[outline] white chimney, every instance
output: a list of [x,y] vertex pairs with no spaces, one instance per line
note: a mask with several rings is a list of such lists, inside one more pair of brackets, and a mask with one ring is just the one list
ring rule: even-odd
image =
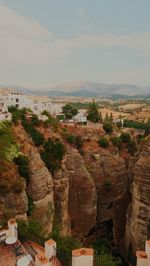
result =
[[80,248],[82,249],[77,249],[72,251],[72,266],[93,266],[93,249],[87,248]]
[[46,258],[51,259],[55,257],[56,257],[56,242],[52,239],[51,239],[45,242],[45,254]]
[[15,219],[10,219],[8,222],[9,236],[12,236],[17,238],[18,240],[18,238],[17,223]]

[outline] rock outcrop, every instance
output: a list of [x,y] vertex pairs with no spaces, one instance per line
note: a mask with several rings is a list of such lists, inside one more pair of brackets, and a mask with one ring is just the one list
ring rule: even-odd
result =
[[55,173],[53,181],[54,181],[54,194],[55,212],[55,221],[56,225],[58,224],[60,228],[60,231],[61,235],[65,236],[66,235],[71,235],[71,223],[69,213],[69,176],[66,168],[65,165],[62,164],[62,168]]
[[113,154],[108,150],[101,149],[97,149],[93,154],[91,150],[87,151],[85,155],[85,160],[88,170],[93,178],[96,187],[97,195],[97,225],[106,221],[112,220],[113,224],[114,238],[118,244],[122,240],[125,230],[126,210],[128,205],[129,197],[127,190],[128,186],[127,169],[126,170],[125,160],[118,154]]
[[22,152],[29,158],[29,163],[30,175],[31,179],[29,184],[27,188],[28,195],[31,197],[35,206],[32,216],[36,219],[42,224],[43,228],[43,232],[46,236],[52,231],[54,216],[54,204],[53,181],[52,176],[50,173],[43,162],[37,149],[34,145],[31,139],[26,133],[20,124],[19,126],[15,127],[14,128],[14,133],[17,139],[18,143],[20,143]]
[[71,219],[72,233],[72,234],[81,238],[89,233],[90,229],[95,225],[96,221],[96,214],[97,210],[96,205],[97,205],[95,185],[85,165],[84,159],[83,158],[76,149],[72,148],[68,148],[67,154],[66,155],[64,159],[64,163],[66,167],[68,173],[69,179],[69,214]]
[[131,243],[134,250],[135,251],[141,249],[143,250],[145,242],[150,235],[150,137],[148,137],[143,145],[141,154],[140,155],[139,159],[135,165],[133,172],[134,174],[134,180],[131,191],[132,195],[132,201],[128,209],[127,216],[126,235],[126,239],[127,249]]

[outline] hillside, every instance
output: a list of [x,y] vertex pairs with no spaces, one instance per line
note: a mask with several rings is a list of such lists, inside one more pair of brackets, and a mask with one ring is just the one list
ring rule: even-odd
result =
[[[35,90],[17,87],[17,88],[20,91],[24,92],[25,94],[32,95],[44,95],[53,97],[58,96],[64,96],[85,97],[107,97],[126,98],[135,98],[133,97],[141,98],[146,97],[148,94],[150,97],[150,87],[134,86],[136,85],[128,84],[105,84],[96,82],[86,81],[82,81],[78,82],[70,83],[65,83],[54,86],[48,89],[42,88],[39,90]],[[16,88],[15,86],[11,86],[15,88]]]

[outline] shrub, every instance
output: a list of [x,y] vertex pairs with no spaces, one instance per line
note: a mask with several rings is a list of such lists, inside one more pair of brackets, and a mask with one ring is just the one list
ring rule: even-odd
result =
[[109,143],[107,139],[103,137],[104,138],[100,138],[98,142],[101,147],[106,148],[109,146]]
[[66,105],[62,107],[62,110],[64,114],[66,119],[70,119],[75,115],[78,113],[78,109],[69,104],[66,104]]
[[29,184],[30,180],[29,165],[29,161],[28,157],[23,155],[19,155],[16,159],[15,157],[15,163],[16,163],[18,167],[19,173],[26,181],[27,184]]
[[18,234],[19,238],[22,242],[31,239],[29,240],[40,242],[42,240],[43,240],[41,236],[42,228],[41,224],[38,221],[31,219],[30,218],[28,222],[24,220],[19,219],[17,220],[18,228]]
[[100,122],[101,118],[98,108],[98,106],[95,102],[94,99],[92,103],[90,103],[88,110],[87,119],[92,122],[95,123]]
[[49,170],[50,170],[53,175],[55,171],[60,168],[61,164],[61,162],[65,153],[65,149],[64,145],[59,141],[61,140],[56,140],[54,141],[49,138],[47,142],[46,140],[43,146],[43,151],[41,153],[41,157],[44,162]]
[[38,130],[33,127],[33,125],[26,120],[25,116],[23,116],[22,119],[22,124],[27,133],[31,136],[32,139],[36,146],[40,146],[44,141],[44,137],[43,136]]
[[113,130],[113,127],[111,122],[106,122],[103,124],[103,128],[107,134],[111,134]]
[[66,138],[67,142],[71,144],[76,146],[78,148],[76,149],[81,149],[83,145],[83,141],[81,136],[77,135],[79,136],[76,136],[72,134],[68,134],[67,136],[66,134]]
[[35,208],[35,206],[33,202],[33,200],[28,194],[28,208],[27,215],[30,216],[32,215],[33,211]]
[[76,139],[75,135],[71,134],[70,134],[66,136],[66,139],[69,144],[76,144]]
[[124,132],[122,133],[121,134],[120,139],[121,139],[123,143],[130,143],[131,139],[131,135],[130,137],[129,133]]

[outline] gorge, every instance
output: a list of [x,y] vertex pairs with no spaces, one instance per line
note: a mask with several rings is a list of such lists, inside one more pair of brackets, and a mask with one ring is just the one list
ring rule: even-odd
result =
[[[113,231],[113,241],[123,250],[127,250],[131,244],[134,251],[143,248],[144,244],[150,233],[149,227],[150,225],[150,208],[149,204],[150,196],[150,137],[148,136],[143,143],[139,145],[138,151],[133,155],[126,150],[120,151],[112,145],[106,149],[99,146],[96,140],[101,136],[106,135],[102,129],[92,127],[72,126],[60,126],[56,131],[50,126],[46,127],[41,124],[35,128],[43,135],[45,140],[52,139],[58,139],[65,145],[65,154],[61,163],[61,167],[52,174],[48,169],[41,158],[41,146],[36,147],[32,139],[27,133],[20,122],[12,126],[12,130],[15,140],[19,144],[21,153],[27,157],[29,161],[29,166],[30,180],[28,184],[23,181],[19,173],[18,168],[14,162],[9,162],[1,169],[0,176],[2,182],[0,185],[1,192],[0,196],[1,220],[5,217],[14,217],[25,220],[29,217],[39,222],[42,227],[42,233],[44,237],[48,236],[56,225],[59,225],[60,232],[62,236],[71,235],[82,241],[96,230],[100,233],[99,237],[104,236],[103,230],[98,230],[109,221]],[[80,148],[67,142],[65,136],[66,133],[80,136],[83,142]],[[29,216],[29,209],[30,200],[34,206],[32,211]],[[2,191],[7,182],[7,188],[3,194]]]

